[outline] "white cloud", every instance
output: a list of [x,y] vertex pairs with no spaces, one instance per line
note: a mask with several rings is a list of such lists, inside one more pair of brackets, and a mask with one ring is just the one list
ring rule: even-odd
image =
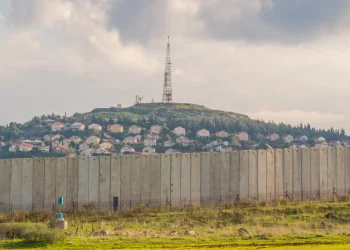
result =
[[[302,16],[297,31],[291,29],[288,35],[280,33],[288,26],[287,17],[276,17],[276,27],[258,18],[263,14],[278,14],[281,10],[275,0],[256,0],[204,1],[200,0],[138,1],[141,5],[135,5],[135,1],[87,0],[30,0],[26,1],[12,0],[12,9],[4,14],[8,26],[0,36],[0,84],[3,96],[0,100],[0,106],[4,106],[14,98],[18,107],[12,112],[0,113],[0,124],[16,120],[24,121],[32,116],[48,112],[64,112],[87,111],[96,107],[108,107],[115,103],[132,104],[135,94],[143,95],[146,101],[161,99],[163,81],[166,37],[170,35],[172,56],[174,101],[199,103],[212,108],[222,109],[295,124],[310,121],[314,126],[331,127],[346,127],[349,122],[343,114],[347,114],[350,75],[348,65],[350,36],[343,27],[343,33],[321,31],[323,36],[314,36],[313,20],[318,20],[313,16]],[[324,27],[337,26],[337,21],[327,11],[328,2],[322,0],[322,4],[313,6],[325,14]],[[305,42],[303,24],[311,25],[310,36],[314,42]],[[344,13],[337,8],[346,5],[339,2],[330,13],[339,12],[343,18]],[[285,37],[295,36],[299,43],[284,42]],[[224,32],[230,33],[228,37],[221,37]],[[291,4],[292,12],[299,8]]]

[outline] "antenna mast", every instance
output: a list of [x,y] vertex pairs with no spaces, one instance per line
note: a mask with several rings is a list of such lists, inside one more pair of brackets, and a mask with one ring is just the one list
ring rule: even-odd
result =
[[172,93],[171,74],[171,69],[170,52],[170,48],[169,35],[168,37],[168,41],[166,53],[166,58],[165,67],[164,80],[163,93],[162,102],[165,103],[171,103],[173,102],[172,97]]

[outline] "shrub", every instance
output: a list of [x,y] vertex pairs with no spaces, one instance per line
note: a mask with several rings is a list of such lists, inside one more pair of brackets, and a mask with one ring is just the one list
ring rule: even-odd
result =
[[0,225],[0,234],[2,238],[14,239],[18,238],[23,239],[28,242],[35,242],[54,243],[59,241],[63,241],[66,237],[66,235],[63,231],[55,229],[49,229],[46,224],[40,223],[4,223]]

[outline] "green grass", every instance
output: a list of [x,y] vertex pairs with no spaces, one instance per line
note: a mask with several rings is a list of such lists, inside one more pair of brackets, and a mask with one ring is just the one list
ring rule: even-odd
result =
[[[152,208],[141,207],[117,213],[97,213],[86,211],[64,214],[69,223],[69,232],[76,234],[63,241],[52,244],[46,244],[39,242],[29,244],[17,239],[0,241],[0,249],[100,249],[254,249],[350,249],[350,202],[334,203],[289,203],[284,200],[280,200],[268,205],[263,203],[257,204],[243,204],[236,206],[229,204],[215,208],[202,208],[190,206],[179,209],[173,209],[165,207],[152,209]],[[52,212],[15,212],[11,214],[0,214],[0,223],[7,222],[38,222],[50,224],[55,216]],[[106,228],[110,236],[89,236],[92,231],[98,232]],[[250,234],[243,234],[239,232],[240,227],[246,229]],[[185,235],[186,230],[194,231],[196,235]],[[177,235],[169,235],[173,231],[177,231]]]

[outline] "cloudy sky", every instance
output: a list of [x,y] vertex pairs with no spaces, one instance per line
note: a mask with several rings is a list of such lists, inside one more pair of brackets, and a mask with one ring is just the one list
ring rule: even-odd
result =
[[145,102],[161,100],[164,69],[166,37],[170,35],[173,70],[173,99],[177,102],[191,102],[212,108],[243,113],[255,118],[295,124],[309,122],[318,127],[343,127],[350,132],[350,45],[350,1],[345,0],[103,0],[0,0],[0,125],[13,121],[22,122],[36,115],[54,112],[59,114],[89,111],[97,107],[110,107],[120,103],[127,106],[132,104],[136,94],[143,96]]

